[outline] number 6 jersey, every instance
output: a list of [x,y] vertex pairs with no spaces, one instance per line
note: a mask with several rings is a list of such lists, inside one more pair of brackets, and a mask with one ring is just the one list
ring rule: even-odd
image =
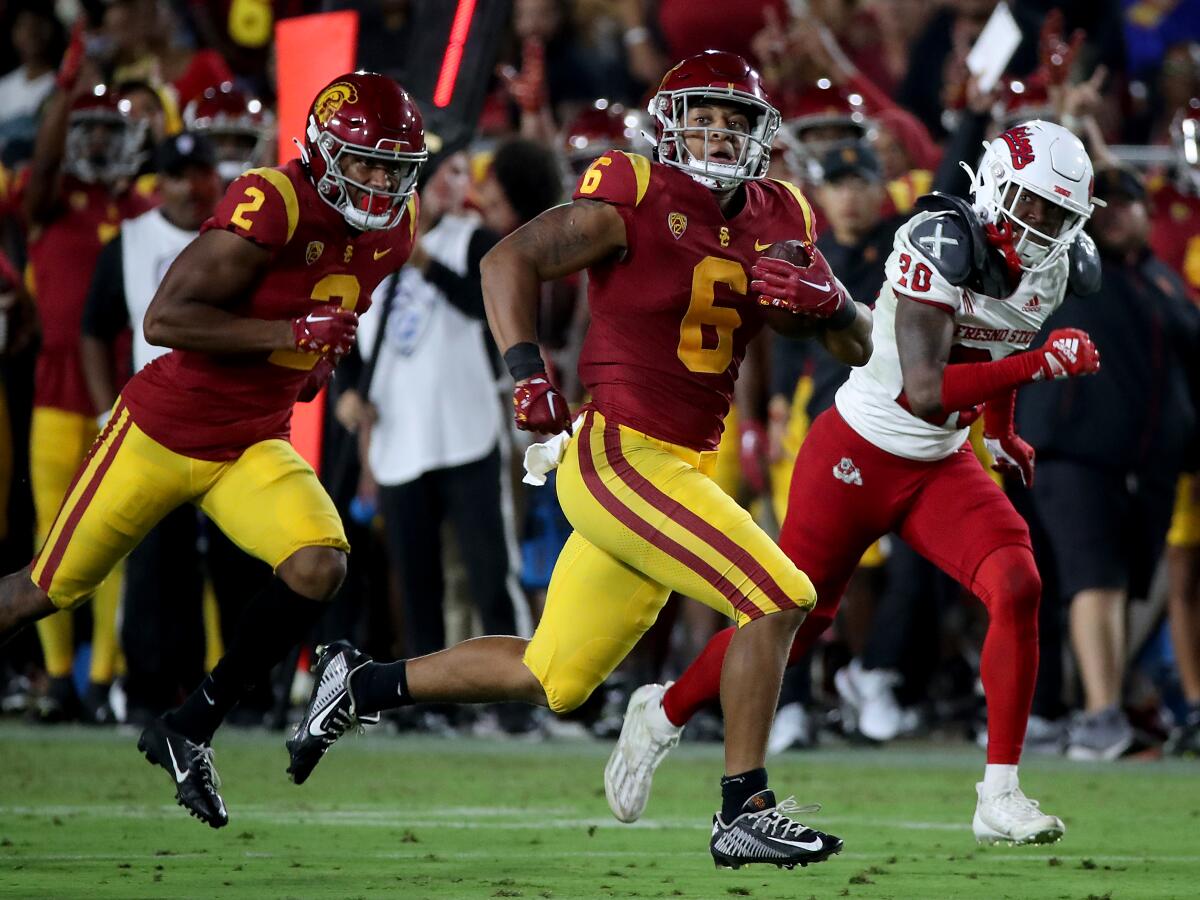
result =
[[745,183],[745,204],[737,214],[726,220],[713,193],[685,173],[633,154],[612,150],[596,160],[581,178],[573,198],[613,204],[625,220],[627,245],[625,254],[589,268],[590,325],[579,361],[580,380],[604,417],[665,441],[698,450],[716,449],[747,343],[764,324],[763,310],[749,292],[750,268],[772,242],[814,239],[811,208],[798,188],[786,182],[764,179]]
[[[229,311],[252,319],[287,320],[306,315],[320,304],[332,302],[361,313],[369,307],[371,294],[384,277],[402,266],[411,251],[417,216],[416,198],[411,198],[403,220],[391,230],[358,232],[350,228],[339,213],[321,199],[299,160],[281,167],[253,169],[232,182],[212,218],[201,229],[224,229],[273,252],[274,257],[265,276],[251,292],[231,305]],[[299,391],[319,355],[286,350],[253,354],[214,354],[176,350],[151,362],[128,383],[122,394],[134,420],[147,435],[177,453],[205,460],[231,460],[257,441],[289,437],[291,412]]]
[[875,306],[872,335],[874,350],[868,365],[855,369],[835,397],[836,406],[845,421],[864,438],[893,455],[916,460],[937,460],[951,455],[966,441],[967,428],[957,425],[957,411],[938,425],[913,416],[902,403],[903,382],[895,331],[896,304],[915,301],[940,308],[955,319],[949,363],[997,360],[1028,347],[1048,316],[1062,303],[1068,284],[1069,265],[1066,253],[1044,271],[1024,274],[1014,293],[1003,299],[991,297],[951,282],[944,273],[968,268],[967,238],[953,212],[920,212],[898,230],[885,269],[886,279]]

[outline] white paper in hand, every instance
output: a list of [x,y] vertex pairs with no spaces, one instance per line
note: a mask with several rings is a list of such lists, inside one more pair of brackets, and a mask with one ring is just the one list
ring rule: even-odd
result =
[[966,59],[967,68],[976,81],[980,92],[989,91],[999,80],[1021,41],[1021,32],[1007,4],[1001,1],[996,7]]

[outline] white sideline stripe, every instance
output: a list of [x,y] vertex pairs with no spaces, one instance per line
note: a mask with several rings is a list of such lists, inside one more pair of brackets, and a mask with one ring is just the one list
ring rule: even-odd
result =
[[[296,852],[275,853],[251,851],[225,853],[217,851],[210,853],[133,854],[129,853],[49,853],[37,854],[3,853],[0,858],[25,862],[150,861],[162,862],[179,859],[198,859],[217,860],[233,858],[258,859],[293,859]],[[1028,854],[1017,847],[1010,850],[986,852],[961,861],[975,863],[1000,862],[1004,864],[1030,862],[1042,865],[1052,858],[1068,863],[1086,859],[1099,863],[1200,863],[1200,855],[1180,855]],[[518,846],[505,849],[506,856],[519,858],[608,859],[687,857],[693,855],[693,851],[679,852],[617,850],[609,851],[594,851],[550,850],[538,845],[523,852]],[[404,860],[434,862],[461,860],[495,859],[495,851],[470,851],[442,852],[431,849],[422,851],[380,851],[369,853],[338,852],[339,857],[366,860]],[[840,860],[860,860],[877,862],[889,855],[888,851],[869,853],[844,851],[833,858]],[[900,854],[899,867],[912,862],[910,854]]]

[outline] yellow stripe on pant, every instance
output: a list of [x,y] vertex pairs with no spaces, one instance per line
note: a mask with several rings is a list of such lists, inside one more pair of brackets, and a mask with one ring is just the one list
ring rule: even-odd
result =
[[525,662],[542,684],[555,711],[574,709],[612,671],[654,620],[671,590],[695,598],[743,624],[756,617],[792,607],[811,608],[816,599],[812,584],[753,521],[748,513],[714,483],[710,476],[713,455],[670,444],[607,422],[593,411],[570,444],[556,480],[563,511],[575,529],[555,567],[542,620],[526,652]]

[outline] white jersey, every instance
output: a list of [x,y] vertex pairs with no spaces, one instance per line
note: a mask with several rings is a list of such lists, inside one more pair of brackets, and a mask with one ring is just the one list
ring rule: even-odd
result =
[[143,323],[146,312],[167,270],[187,245],[198,235],[198,231],[191,231],[179,228],[167,220],[158,207],[134,218],[126,220],[121,224],[122,271],[125,299],[133,335],[132,355],[134,372],[138,371],[154,359],[170,352],[170,348],[148,344],[144,336]]
[[862,437],[891,454],[914,460],[940,460],[955,452],[967,438],[968,428],[958,426],[956,411],[941,426],[918,418],[896,402],[904,388],[894,327],[898,296],[941,307],[954,316],[955,327],[950,362],[997,360],[1028,347],[1048,316],[1062,303],[1067,288],[1069,263],[1065,254],[1045,271],[1025,274],[1015,292],[1005,299],[994,298],[951,284],[930,260],[939,258],[944,247],[940,223],[917,243],[910,238],[915,226],[932,218],[951,214],[943,211],[928,211],[919,213],[898,230],[885,270],[886,279],[875,305],[872,336],[874,350],[868,365],[855,369],[836,395],[836,408],[848,424]]

